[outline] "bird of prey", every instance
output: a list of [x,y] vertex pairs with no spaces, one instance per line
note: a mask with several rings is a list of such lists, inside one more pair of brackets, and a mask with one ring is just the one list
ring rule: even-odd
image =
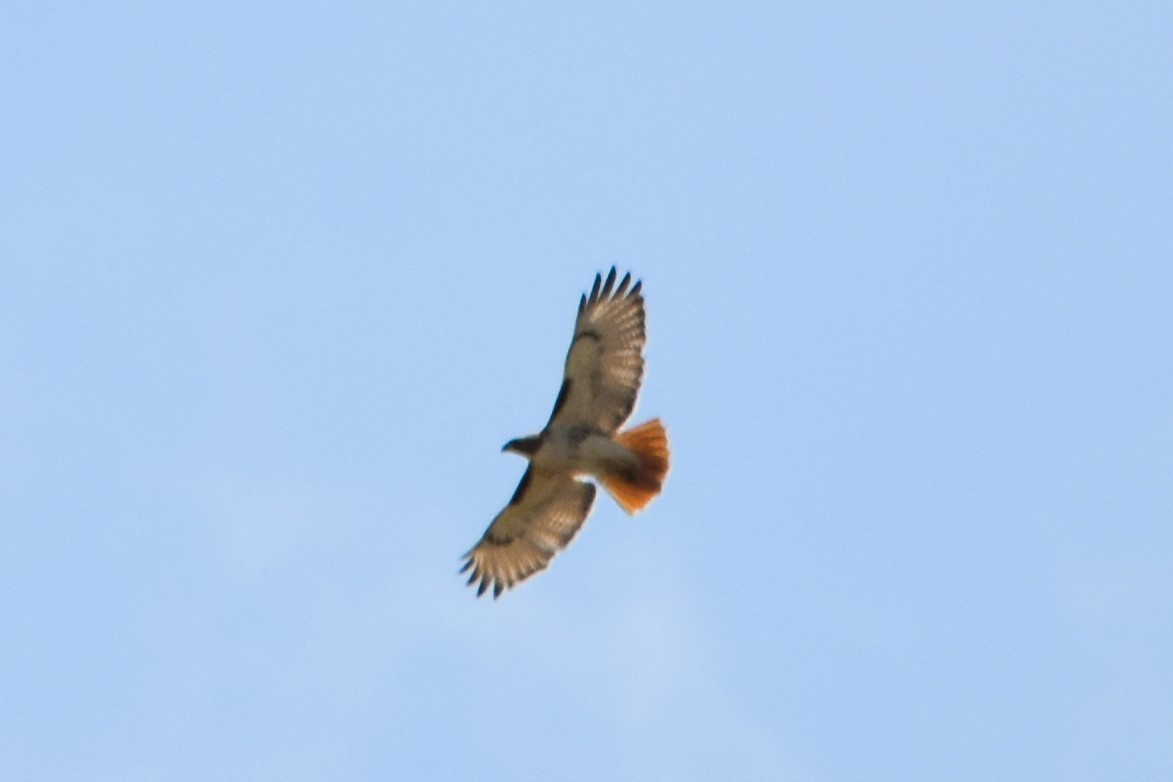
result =
[[645,367],[642,352],[646,341],[644,303],[639,280],[629,290],[630,272],[615,287],[616,269],[612,267],[604,282],[598,274],[589,295],[581,296],[563,379],[550,419],[539,434],[508,441],[502,450],[524,456],[530,463],[507,506],[495,517],[478,543],[468,552],[461,573],[471,570],[467,584],[478,583],[477,596],[492,587],[494,598],[547,566],[555,555],[571,542],[589,515],[596,493],[595,485],[581,479],[596,478],[629,515],[644,509],[660,492],[670,463],[666,432],[658,418],[623,432],[618,431],[633,411]]

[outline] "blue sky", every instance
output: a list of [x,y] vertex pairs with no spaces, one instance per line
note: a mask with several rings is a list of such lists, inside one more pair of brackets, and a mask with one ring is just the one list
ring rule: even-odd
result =
[[[1120,780],[1173,777],[1173,143],[1173,13],[1167,3],[775,4],[191,4],[10,3],[0,14],[0,364],[0,762],[8,779]],[[645,281],[649,367],[636,419],[664,418],[675,459],[664,496],[634,519],[602,497],[580,538],[548,571],[497,601],[477,600],[456,575],[460,557],[512,493],[524,463],[498,449],[544,424],[557,390],[578,296],[612,263]]]

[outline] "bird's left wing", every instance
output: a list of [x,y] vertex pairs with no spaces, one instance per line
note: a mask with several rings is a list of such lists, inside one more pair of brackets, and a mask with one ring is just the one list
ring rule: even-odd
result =
[[564,475],[535,471],[531,465],[524,475],[508,505],[496,516],[476,546],[466,554],[467,560],[460,572],[472,571],[468,580],[469,585],[479,581],[477,593],[480,597],[491,585],[495,599],[507,589],[545,568],[556,554],[570,543],[587,518],[595,496],[595,486]]
[[642,352],[646,341],[644,303],[639,280],[628,290],[631,275],[626,273],[616,287],[616,268],[612,267],[605,281],[597,274],[591,292],[580,300],[573,339],[565,362],[564,379],[548,424],[586,425],[609,434],[615,432],[632,413],[640,387],[644,368]]

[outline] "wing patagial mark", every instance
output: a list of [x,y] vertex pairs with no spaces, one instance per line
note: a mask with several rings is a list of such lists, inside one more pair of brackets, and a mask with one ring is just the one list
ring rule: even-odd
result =
[[[584,493],[581,512],[584,516],[588,514],[592,506],[596,496],[596,486],[592,483],[587,483],[586,485],[589,490]],[[571,539],[577,531],[576,529],[574,533],[571,534]],[[569,538],[566,542],[569,543]]]
[[532,481],[532,468],[527,468],[520,481],[514,493],[509,502],[509,505],[516,505],[521,502]]
[[569,396],[572,385],[572,380],[565,378],[561,386],[550,418],[551,422],[558,414],[564,405]]

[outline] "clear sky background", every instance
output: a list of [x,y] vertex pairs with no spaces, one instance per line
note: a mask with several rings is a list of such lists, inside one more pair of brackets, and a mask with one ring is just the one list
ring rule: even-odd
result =
[[[1166,3],[500,4],[16,3],[0,13],[0,777],[17,780],[546,780],[1173,779],[1173,7]],[[582,535],[547,571],[496,602],[477,598],[456,574],[460,559],[513,491],[524,465],[499,447],[542,426],[554,401],[579,295],[612,263],[645,281],[649,371],[635,419],[664,418],[675,458],[664,496],[634,519],[602,495]]]

